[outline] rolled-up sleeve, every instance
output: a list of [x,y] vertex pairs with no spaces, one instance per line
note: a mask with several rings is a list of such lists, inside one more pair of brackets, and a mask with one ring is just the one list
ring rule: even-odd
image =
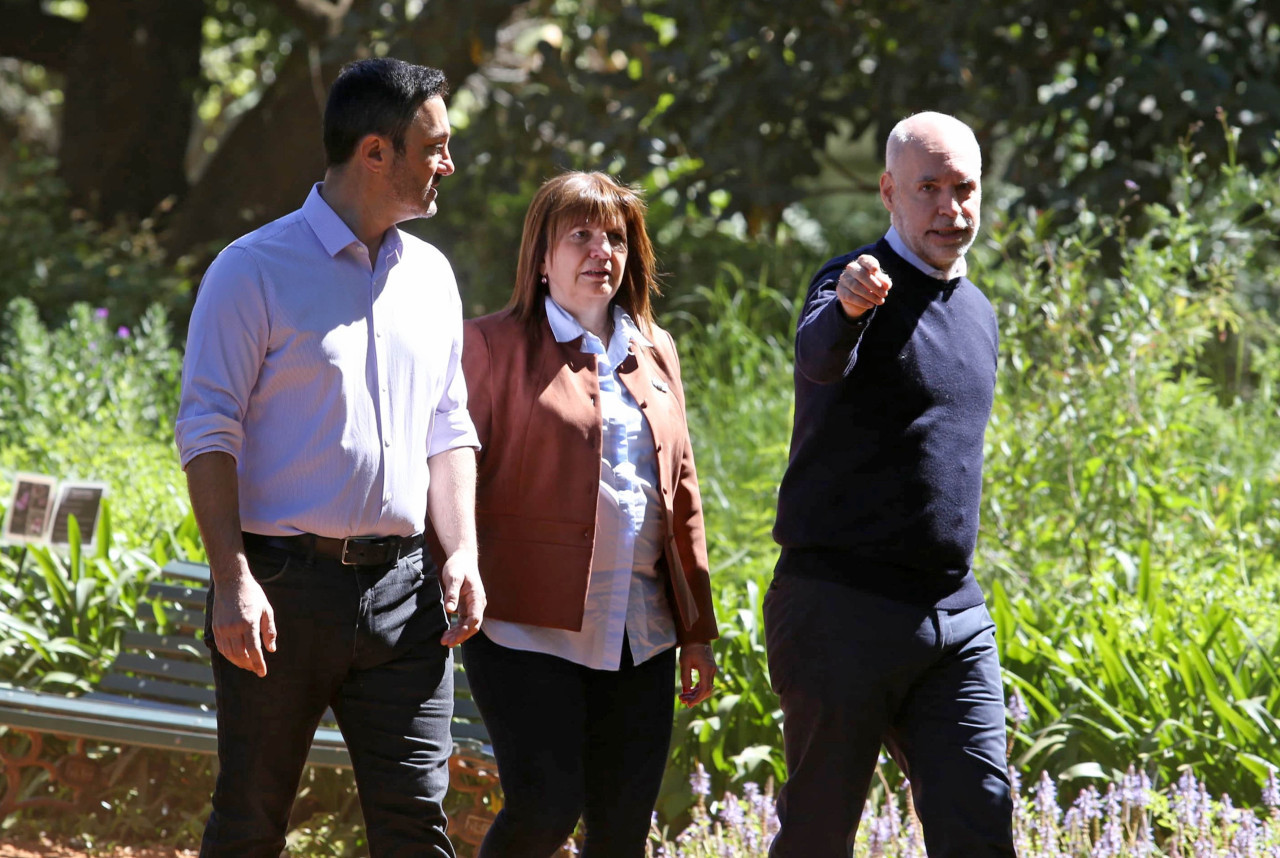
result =
[[222,252],[206,272],[193,309],[183,367],[181,397],[174,431],[182,466],[205,452],[226,452],[239,461],[244,443],[243,424],[251,392],[255,385],[266,354],[270,335],[270,317],[261,275],[250,253],[233,245]]
[[428,457],[453,449],[463,447],[480,448],[480,441],[467,407],[467,387],[461,361],[463,349],[463,328],[460,302],[452,304],[451,309],[455,317],[451,326],[452,335],[451,346],[442,386],[442,393],[436,405],[431,434],[428,440]]

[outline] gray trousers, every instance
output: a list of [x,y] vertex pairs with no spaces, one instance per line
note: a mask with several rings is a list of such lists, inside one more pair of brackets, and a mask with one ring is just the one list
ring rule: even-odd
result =
[[448,761],[452,750],[453,656],[439,641],[448,624],[435,565],[419,551],[385,566],[344,566],[330,559],[267,549],[246,551],[251,570],[273,606],[279,639],[277,652],[265,654],[269,673],[263,679],[226,661],[213,644],[210,616],[206,620],[206,642],[211,646],[217,698],[219,771],[200,854],[204,858],[278,858],[285,845],[287,823],[315,730],[327,706],[332,707],[350,752],[372,858],[455,858],[442,805],[448,786]]
[[958,610],[933,609],[890,600],[841,584],[788,574],[776,577],[764,600],[768,658],[773,686],[781,701],[788,780],[779,793],[780,831],[771,848],[771,858],[848,858],[850,852],[882,744],[908,777],[930,858],[1012,856],[1012,806],[1007,765],[1002,687],[992,620],[984,605]]

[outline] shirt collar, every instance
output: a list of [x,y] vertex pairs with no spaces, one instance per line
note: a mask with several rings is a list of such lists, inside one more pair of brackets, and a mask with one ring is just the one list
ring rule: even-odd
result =
[[[353,243],[361,243],[350,228],[322,197],[320,191],[324,183],[316,183],[312,188],[302,207],[303,215],[326,251],[331,257],[335,256]],[[392,227],[384,234],[380,254],[384,256],[393,256],[398,259],[403,248],[398,228]]]
[[[558,343],[565,343],[583,337],[582,352],[601,354],[605,352],[600,339],[587,330],[567,311],[561,306],[549,294],[543,299],[546,315],[554,337]],[[625,353],[625,345],[633,341],[643,346],[652,347],[652,343],[645,337],[628,313],[615,303],[612,307],[612,314],[614,327],[609,352],[614,352],[616,346],[621,345]]]
[[934,279],[945,281],[965,276],[967,272],[967,261],[962,255],[953,266],[951,273],[933,267],[908,248],[895,227],[891,226],[885,237],[890,246],[899,256],[926,275]]

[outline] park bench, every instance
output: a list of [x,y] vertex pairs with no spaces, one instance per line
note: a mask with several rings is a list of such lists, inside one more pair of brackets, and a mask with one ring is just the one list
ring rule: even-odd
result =
[[[138,615],[152,631],[126,631],[118,656],[92,692],[74,697],[0,686],[0,726],[26,737],[25,748],[14,750],[12,742],[0,743],[0,769],[4,778],[0,803],[0,821],[16,810],[38,807],[84,808],[102,784],[101,755],[90,755],[90,749],[102,745],[154,748],[211,755],[217,751],[215,704],[212,669],[201,638],[209,573],[207,565],[180,561],[167,563],[140,603]],[[493,816],[484,800],[496,791],[497,775],[486,731],[471,695],[464,670],[455,671],[454,750],[450,760],[451,787],[468,795],[469,806],[451,820],[450,835],[477,846]],[[348,768],[351,760],[341,735],[328,712],[312,743],[309,765]],[[33,774],[43,774],[52,790],[33,796],[23,796],[24,779]],[[66,751],[49,760],[46,736],[54,736],[66,742]]]

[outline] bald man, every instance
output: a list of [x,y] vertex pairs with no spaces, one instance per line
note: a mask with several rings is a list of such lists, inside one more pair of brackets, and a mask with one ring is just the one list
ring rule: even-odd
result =
[[882,744],[908,776],[930,858],[1014,855],[1001,681],[992,621],[970,567],[978,530],[985,428],[991,412],[997,360],[997,326],[990,303],[967,277],[966,256],[979,228],[981,153],[971,129],[951,116],[924,112],[901,121],[890,134],[879,191],[892,225],[879,241],[826,263],[811,281],[796,337],[796,406],[789,464],[781,485],[774,538],[783,547],[764,606],[772,683],[781,700],[788,779],[779,796],[780,829],[771,858],[842,858],[849,855]]

